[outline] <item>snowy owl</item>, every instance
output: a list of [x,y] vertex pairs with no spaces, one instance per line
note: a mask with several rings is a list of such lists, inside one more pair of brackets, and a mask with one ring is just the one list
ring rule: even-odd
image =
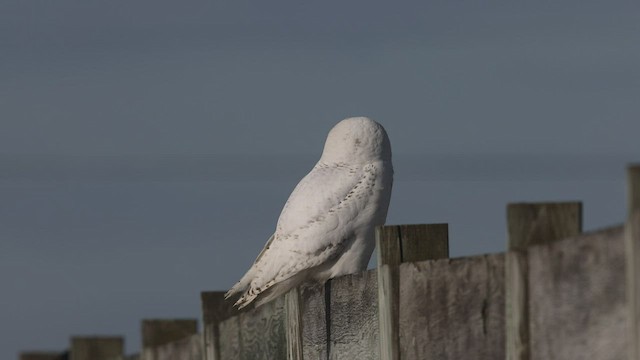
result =
[[365,117],[356,117],[342,120],[328,134],[320,160],[306,176],[298,183],[285,205],[278,220],[275,232],[270,238],[250,269],[226,294],[226,298],[243,292],[236,304],[240,309],[253,302],[258,306],[270,301],[306,280],[315,280],[323,282],[330,278],[365,270],[375,246],[374,228],[385,223],[391,192],[393,174],[390,143],[385,130],[380,124]]

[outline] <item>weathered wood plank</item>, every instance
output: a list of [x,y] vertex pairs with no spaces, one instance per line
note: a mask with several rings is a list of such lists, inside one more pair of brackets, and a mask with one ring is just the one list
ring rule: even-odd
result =
[[375,270],[343,276],[331,280],[330,293],[329,340],[329,359],[370,360],[379,359],[378,307],[377,300],[377,274]]
[[197,319],[143,319],[141,323],[142,345],[141,358],[144,360],[159,360],[157,351],[158,347],[187,338],[197,333]]
[[528,307],[527,256],[525,251],[510,251],[505,254],[505,291],[507,299],[505,313],[507,321],[505,325],[506,337],[506,350],[507,358],[511,360],[527,359],[530,353],[529,342],[529,314]]
[[380,360],[400,360],[399,327],[397,314],[399,313],[399,301],[397,300],[399,296],[399,271],[397,266],[383,264],[378,266],[377,272],[378,288],[378,316],[379,320],[380,356]]
[[233,307],[233,301],[223,299],[225,292],[217,291],[208,291],[206,292],[201,292],[201,301],[203,320],[203,336],[205,360],[220,360],[220,355],[219,351],[220,343],[220,336],[218,324],[222,321],[227,319],[239,313],[237,309]]
[[623,285],[625,277],[623,227],[616,227],[548,244],[533,247],[528,250],[530,335],[531,359],[537,360],[592,359],[624,359],[627,355],[627,333],[625,289]]
[[144,350],[148,355],[144,356],[151,356],[150,359],[159,360],[204,360],[203,350],[202,335],[200,334],[195,334],[190,336],[181,338],[181,339],[153,347],[149,347]]
[[399,342],[398,317],[399,278],[398,265],[404,261],[417,261],[444,258],[448,257],[448,224],[425,224],[419,225],[385,226],[376,228],[376,243],[378,258],[378,299],[380,342],[380,358],[384,360],[396,360],[400,358]]
[[286,328],[286,320],[284,310],[284,297],[280,297],[257,308],[244,312],[239,315],[242,346],[240,359],[253,360],[257,360],[286,359],[287,355]]
[[124,337],[113,337],[101,336],[99,337],[71,337],[70,358],[72,360],[107,360],[111,358],[124,355]]
[[143,319],[141,323],[142,343],[142,348],[155,347],[179,340],[189,337],[197,333],[197,319]]
[[219,359],[224,360],[237,360],[242,358],[242,334],[240,330],[240,316],[235,316],[222,321],[218,324],[220,334],[219,349]]
[[505,351],[504,344],[504,254],[489,255],[448,260],[427,261],[400,265],[399,333],[401,358],[414,360],[427,359],[488,359],[503,359]]
[[[327,360],[327,354],[328,345],[327,336],[327,312],[328,305],[325,290],[325,285],[317,283],[306,283],[299,286],[300,295],[300,299],[302,306],[302,312],[301,316],[302,322],[303,358],[306,360]],[[331,279],[326,286],[330,287]]]
[[298,288],[296,287],[288,292],[285,296],[286,335],[287,349],[287,360],[303,360],[302,321],[302,305]]
[[33,351],[25,352],[20,353],[19,358],[21,360],[63,360],[68,358],[68,354],[61,352],[55,352]]
[[627,185],[628,189],[627,194],[628,217],[625,226],[626,271],[627,281],[626,286],[627,290],[627,294],[629,325],[629,334],[630,338],[628,354],[628,358],[635,360],[640,360],[640,165],[632,165],[627,170]]
[[627,199],[628,207],[628,214],[631,214],[636,211],[640,210],[640,164],[628,166],[627,173],[627,191],[628,201]]
[[448,258],[449,254],[448,233],[448,224],[444,223],[442,224],[410,225],[400,225],[399,230],[401,246],[401,262],[414,262],[432,259],[437,259]]
[[509,232],[508,245],[509,250],[525,250],[530,246],[538,244],[542,244],[574,236],[578,234],[582,231],[582,206],[581,202],[560,202],[558,203],[517,203],[509,204],[507,210],[508,234]]
[[399,360],[400,355],[398,337],[398,324],[397,320],[398,308],[398,271],[397,266],[401,263],[402,259],[400,228],[399,226],[386,226],[376,228],[376,242],[378,269],[378,294],[380,341],[380,360]]
[[505,302],[507,316],[505,325],[506,333],[506,357],[510,360],[530,360],[528,280],[528,270],[527,257],[523,254],[532,245],[548,243],[580,234],[582,227],[582,204],[578,202],[563,202],[561,203],[521,203],[509,204],[507,208],[508,236],[508,250],[522,253],[518,254],[507,254],[505,263],[506,277]]
[[[109,358],[109,360],[140,360],[142,359],[141,354],[137,353],[135,354],[125,355],[113,357]],[[68,355],[67,357],[63,357],[57,360],[66,360],[68,359]]]

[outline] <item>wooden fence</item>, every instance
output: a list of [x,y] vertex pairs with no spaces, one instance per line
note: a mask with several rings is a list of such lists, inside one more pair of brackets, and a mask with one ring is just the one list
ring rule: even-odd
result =
[[580,203],[534,203],[510,204],[507,208],[508,232],[508,251],[504,253],[448,259],[448,229],[446,224],[388,226],[376,230],[378,269],[329,280],[326,284],[305,284],[261,308],[237,312],[223,298],[223,292],[202,292],[203,333],[197,333],[195,320],[145,320],[142,325],[143,349],[139,355],[123,356],[122,338],[72,338],[69,352],[64,354],[23,353],[21,360],[69,359],[74,360],[140,360],[317,359],[519,359],[640,359],[640,166],[629,167],[629,215],[626,224],[582,234],[582,207]]

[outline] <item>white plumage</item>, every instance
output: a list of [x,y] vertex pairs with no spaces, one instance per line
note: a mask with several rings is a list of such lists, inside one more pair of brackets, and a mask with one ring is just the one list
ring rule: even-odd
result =
[[226,297],[243,292],[236,304],[240,308],[254,302],[258,306],[273,299],[306,280],[325,281],[330,278],[365,270],[375,245],[374,234],[375,227],[384,224],[390,199],[393,174],[390,143],[385,130],[380,124],[365,117],[356,117],[342,120],[329,132],[321,158],[311,171],[299,183],[291,194],[280,215],[275,231],[247,273],[227,292]]

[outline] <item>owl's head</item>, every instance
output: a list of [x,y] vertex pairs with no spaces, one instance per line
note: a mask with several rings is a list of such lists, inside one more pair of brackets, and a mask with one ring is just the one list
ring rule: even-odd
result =
[[390,141],[384,128],[376,122],[366,117],[353,117],[341,121],[331,129],[327,137],[321,159],[326,162],[344,162],[348,164],[353,164],[369,162],[377,160],[391,161],[391,152]]

